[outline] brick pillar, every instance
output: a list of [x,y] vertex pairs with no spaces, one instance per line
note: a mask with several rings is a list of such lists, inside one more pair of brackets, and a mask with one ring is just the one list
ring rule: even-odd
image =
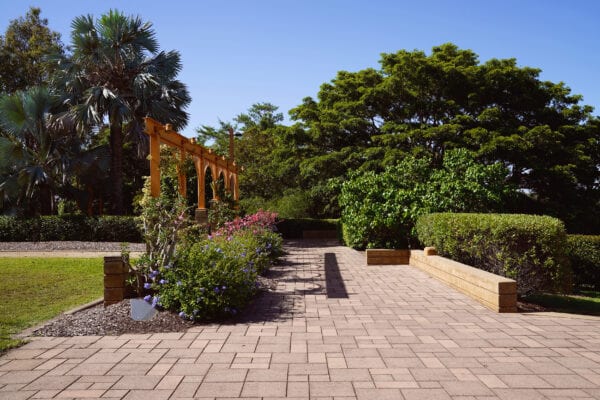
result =
[[121,256],[108,256],[104,258],[104,306],[117,303],[123,300],[126,295],[126,280],[128,273],[128,267]]

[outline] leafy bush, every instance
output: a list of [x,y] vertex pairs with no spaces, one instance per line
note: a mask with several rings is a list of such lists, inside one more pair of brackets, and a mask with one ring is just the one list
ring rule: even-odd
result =
[[257,288],[257,269],[243,257],[236,257],[238,242],[234,241],[215,242],[206,240],[193,245],[185,252],[179,256],[174,266],[166,265],[158,272],[151,275],[150,279],[152,283],[148,286],[156,289],[157,293],[154,297],[149,295],[145,299],[155,305],[179,311],[181,318],[198,319],[213,318],[228,315],[234,315],[247,304]]
[[417,221],[416,229],[420,241],[426,246],[434,246],[440,255],[503,276],[517,280],[519,294],[526,294],[539,291],[569,291],[571,286],[571,271],[565,254],[566,236],[564,225],[560,220],[552,217],[516,214],[468,214],[439,213],[421,216]]
[[222,227],[226,223],[234,220],[237,216],[237,212],[226,202],[212,200],[208,213],[208,220],[210,227],[212,231],[216,230]]
[[137,242],[141,241],[141,234],[135,222],[135,217],[129,216],[111,216],[89,217],[78,215],[63,215],[61,216],[43,216],[38,218],[24,219],[14,217],[0,216],[0,241],[96,241]]
[[573,271],[573,281],[576,286],[583,288],[591,286],[596,290],[600,290],[600,235],[568,235],[567,240],[566,253],[570,260]]
[[40,223],[40,218],[25,219],[9,216],[0,216],[0,241],[4,242],[19,241],[39,241]]
[[103,242],[133,242],[137,243],[143,241],[142,236],[135,216],[100,216],[89,221],[93,224],[93,240]]
[[[185,215],[175,202],[168,207],[176,206],[176,212],[169,212],[165,202],[158,200],[149,199],[145,205],[144,215],[155,223],[145,223],[150,229],[146,233],[148,243],[154,247],[154,256],[151,252],[143,256],[140,261],[146,269],[138,268],[138,271],[146,271],[140,286],[153,292],[143,298],[156,307],[162,307],[177,311],[182,318],[195,320],[200,319],[208,319],[237,314],[248,302],[257,289],[257,275],[268,268],[282,252],[282,238],[273,231],[277,215],[273,213],[261,211],[245,218],[227,222],[210,236],[199,233],[179,235],[185,230],[178,230],[179,223],[173,220],[173,215]],[[176,252],[171,251],[176,244]]]
[[432,212],[449,211],[455,212],[466,211],[489,211],[501,209],[505,199],[515,191],[504,183],[507,170],[501,164],[485,165],[478,164],[466,150],[458,149],[446,152],[442,167],[438,169],[432,168],[432,161],[428,159],[409,157],[396,166],[388,168],[382,173],[368,172],[354,175],[347,181],[343,183],[339,200],[342,211],[342,222],[344,226],[344,239],[347,244],[355,248],[407,248],[416,242],[414,223],[419,216]]
[[303,236],[303,231],[308,230],[334,230],[339,232],[339,219],[323,219],[301,218],[295,218],[291,219],[285,219],[277,223],[277,229],[285,239],[302,238]]

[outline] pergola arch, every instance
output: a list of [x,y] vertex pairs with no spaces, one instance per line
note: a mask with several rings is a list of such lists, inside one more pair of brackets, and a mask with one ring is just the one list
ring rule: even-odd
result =
[[[237,181],[238,168],[233,158],[232,144],[233,140],[233,131],[230,132],[230,160],[222,156],[216,155],[213,151],[195,143],[195,139],[189,139],[171,129],[171,124],[163,125],[149,117],[145,117],[145,132],[150,138],[150,163],[151,185],[151,195],[157,198],[160,194],[160,145],[164,144],[179,149],[181,163],[185,160],[186,155],[190,155],[193,161],[197,177],[198,192],[196,218],[202,222],[207,222],[207,211],[205,197],[205,177],[207,170],[210,170],[213,181],[218,181],[222,174],[225,182],[225,189],[231,193],[234,200],[239,201],[239,193]],[[178,191],[185,196],[186,192],[186,179],[185,172],[178,168]],[[229,177],[234,176],[234,186],[231,188]],[[213,192],[213,199],[217,200],[217,193]]]

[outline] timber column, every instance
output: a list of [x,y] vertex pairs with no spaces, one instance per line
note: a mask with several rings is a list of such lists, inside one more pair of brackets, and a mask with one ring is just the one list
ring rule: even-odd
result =
[[195,164],[197,176],[197,182],[198,206],[195,212],[195,220],[200,224],[208,224],[208,210],[205,203],[205,165],[203,157],[195,158]]

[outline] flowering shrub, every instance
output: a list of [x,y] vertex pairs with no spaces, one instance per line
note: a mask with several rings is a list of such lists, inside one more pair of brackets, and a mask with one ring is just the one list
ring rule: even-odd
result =
[[[215,318],[236,314],[245,307],[259,286],[257,280],[258,274],[266,270],[277,257],[282,254],[282,238],[273,231],[277,215],[269,212],[261,212],[226,224],[212,236],[206,236],[199,231],[193,234],[190,229],[180,230],[167,219],[161,221],[172,235],[160,236],[155,232],[147,236],[151,239],[155,237],[162,246],[155,246],[156,250],[166,248],[169,257],[151,257],[151,252],[141,259],[147,266],[143,288],[151,293],[143,298],[154,306],[177,311],[182,318],[194,320]],[[177,242],[176,252],[170,252],[170,244]],[[160,203],[148,203],[154,208],[161,208]],[[154,229],[164,231],[161,224],[156,224]],[[163,254],[166,250],[161,250],[158,255]],[[155,210],[151,215],[159,211]]]
[[243,218],[239,218],[229,222],[224,223],[222,227],[214,232],[214,236],[230,236],[234,233],[243,229],[256,229],[260,228],[267,229],[271,231],[276,231],[277,213],[260,210],[257,213],[246,216]]
[[241,250],[242,248],[237,240],[219,241],[206,240],[192,245],[185,254],[180,254],[174,264],[165,266],[152,276],[148,288],[155,289],[156,295],[144,298],[153,305],[176,310],[182,318],[191,319],[205,319],[235,314],[246,305],[257,289],[257,273],[256,264],[250,260]]

